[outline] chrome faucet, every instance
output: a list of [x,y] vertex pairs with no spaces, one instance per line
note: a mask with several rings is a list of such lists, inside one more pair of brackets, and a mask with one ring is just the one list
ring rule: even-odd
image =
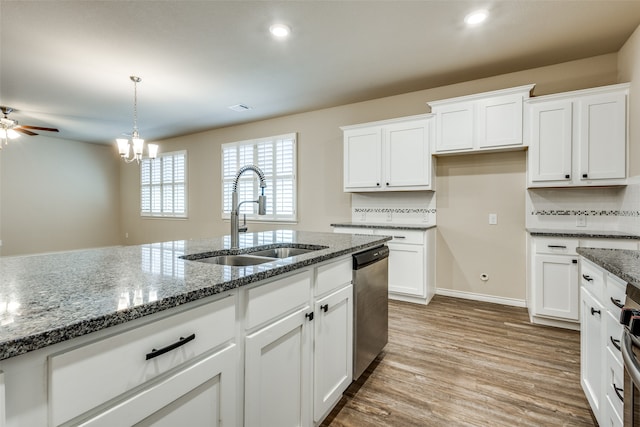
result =
[[[266,197],[263,190],[267,187],[264,174],[258,166],[254,165],[245,165],[239,169],[234,180],[232,190],[232,208],[230,221],[231,227],[231,248],[234,249],[239,247],[239,232],[247,232],[246,219],[246,214],[244,223],[242,227],[239,226],[239,214],[240,206],[245,203],[258,203],[258,215],[266,215]],[[238,197],[237,188],[239,179],[242,174],[250,169],[257,174],[260,181],[261,193],[257,200],[249,201],[245,201],[238,203]]]

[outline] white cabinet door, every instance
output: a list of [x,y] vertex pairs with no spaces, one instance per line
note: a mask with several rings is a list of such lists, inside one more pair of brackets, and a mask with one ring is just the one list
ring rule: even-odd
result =
[[529,105],[530,138],[528,157],[528,167],[529,179],[533,182],[558,181],[565,181],[569,184],[572,178],[572,101],[556,101]]
[[137,426],[171,427],[180,425],[197,427],[228,426],[237,425],[236,417],[237,401],[237,360],[238,354],[236,345],[231,345],[225,349],[203,359],[178,372],[160,381],[152,381],[150,385],[132,397],[91,418],[80,421],[72,421],[68,424],[90,427]]
[[311,313],[308,307],[292,314],[246,337],[245,356],[245,425],[255,427],[294,427],[311,425],[311,356],[312,338],[309,318],[304,315]]
[[522,94],[508,95],[485,99],[478,102],[478,148],[484,148],[514,146],[522,145]]
[[426,295],[425,272],[426,259],[425,254],[424,245],[415,245],[399,244],[388,242],[387,244],[390,250],[388,263],[389,285],[389,292],[404,294],[424,298]]
[[316,318],[314,327],[315,331],[314,356],[314,421],[318,423],[341,397],[343,393],[352,381],[353,347],[353,287],[349,285],[317,301],[315,307]]
[[579,320],[579,287],[577,258],[549,255],[535,255],[535,296],[534,315],[550,316],[570,320]]
[[580,163],[579,180],[622,179],[626,178],[626,95],[621,93],[614,93],[583,98],[579,102],[580,125],[579,130]]
[[604,342],[602,337],[604,328],[603,319],[604,310],[602,306],[589,292],[582,288],[581,295],[581,384],[586,396],[597,419],[601,422],[601,414],[603,383]]
[[467,150],[472,150],[475,144],[475,104],[472,102],[463,102],[439,107],[436,116],[436,142],[435,153],[443,152]]
[[429,146],[429,122],[425,120],[412,122],[392,124],[384,127],[385,165],[385,177],[384,184],[386,188],[392,189],[400,187],[418,187],[430,185],[431,169],[431,156]]
[[367,128],[350,130],[344,132],[344,191],[353,191],[367,189],[376,189],[381,187],[382,179],[382,165],[381,161],[382,151],[382,131],[380,127]]

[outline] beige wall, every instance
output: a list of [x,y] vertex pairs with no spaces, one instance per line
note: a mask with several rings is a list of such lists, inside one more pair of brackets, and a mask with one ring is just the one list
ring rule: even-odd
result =
[[640,176],[640,120],[637,119],[640,115],[640,28],[639,26],[618,53],[619,82],[631,82],[630,94],[629,117],[629,176]]
[[119,194],[120,166],[117,155],[112,147],[62,140],[41,135],[37,137],[24,137],[10,142],[0,153],[0,237],[4,245],[0,248],[2,255],[10,255],[36,253],[113,245],[120,244],[120,198]]
[[[127,243],[132,244],[155,241],[228,234],[228,223],[221,220],[220,169],[220,143],[235,141],[298,131],[298,171],[299,223],[294,225],[250,224],[250,230],[281,228],[287,227],[316,231],[331,231],[329,223],[350,221],[350,196],[342,192],[342,138],[340,126],[423,113],[427,112],[426,101],[435,100],[533,83],[537,84],[534,94],[539,95],[611,84],[617,81],[617,54],[610,54],[592,58],[385,98],[210,131],[160,142],[161,151],[187,149],[189,165],[189,220],[140,219],[139,213],[139,171],[135,168],[122,169],[122,207],[123,229],[129,236]],[[525,300],[525,232],[524,228],[525,152],[439,158],[437,164],[438,241],[437,262],[437,286],[443,289]],[[488,213],[498,213],[498,226],[488,226]],[[478,278],[481,273],[489,274],[489,281],[485,283]]]

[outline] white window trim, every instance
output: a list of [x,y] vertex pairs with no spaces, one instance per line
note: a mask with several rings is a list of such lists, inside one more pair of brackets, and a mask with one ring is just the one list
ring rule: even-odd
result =
[[[230,193],[225,195],[225,184],[231,180],[228,176],[225,180],[224,169],[225,169],[224,160],[224,150],[233,147],[248,145],[256,146],[265,142],[276,141],[279,139],[290,139],[293,141],[292,152],[293,161],[292,166],[292,190],[293,198],[292,203],[293,213],[281,215],[276,213],[261,216],[257,214],[257,204],[246,204],[242,206],[252,206],[254,214],[246,213],[246,221],[274,223],[272,222],[291,223],[297,223],[297,133],[293,133],[285,134],[255,139],[221,144],[221,185],[222,189],[221,194],[221,217],[226,220],[230,219],[230,211],[224,212],[225,202],[225,196],[231,197]],[[257,176],[251,172],[247,172],[241,176],[245,179],[251,175],[254,183],[254,187],[253,194],[256,199],[260,191]],[[270,182],[272,176],[265,173],[268,187],[274,185]],[[270,203],[273,208],[274,200],[268,197],[267,200],[267,207],[269,211]],[[255,151],[252,163],[260,167],[257,161],[257,155]],[[244,165],[237,164],[235,169],[237,170]],[[244,213],[240,216],[244,219]],[[245,200],[238,200],[241,202]]]
[[141,162],[150,161],[159,161],[163,157],[180,155],[184,155],[184,213],[143,211],[142,208],[142,192],[145,185],[142,182],[142,163],[140,169],[140,214],[142,218],[149,219],[155,218],[170,219],[188,219],[188,158],[186,149],[177,151],[163,153],[159,153],[156,159],[144,158]]

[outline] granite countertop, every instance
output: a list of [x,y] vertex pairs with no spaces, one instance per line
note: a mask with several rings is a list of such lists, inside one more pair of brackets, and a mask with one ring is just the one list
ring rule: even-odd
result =
[[387,229],[410,230],[427,230],[436,227],[436,225],[430,224],[408,224],[386,223],[374,223],[352,222],[346,223],[339,223],[329,224],[333,227],[341,227],[348,228],[346,227],[361,228]]
[[527,231],[533,236],[558,237],[589,238],[598,238],[621,239],[640,240],[640,236],[629,233],[618,231],[570,231],[564,230],[542,229],[527,228]]
[[640,251],[636,250],[611,249],[583,248],[578,247],[577,252],[585,258],[593,262],[616,276],[640,289]]
[[243,267],[224,266],[182,259],[182,256],[229,249],[229,236],[217,238],[166,242],[133,246],[105,248],[27,256],[0,257],[0,360],[12,357],[206,297],[384,243],[390,237],[278,230],[266,232],[242,234],[239,253],[247,252],[247,248],[258,246],[266,248],[292,243],[299,245],[320,245],[326,248],[298,256],[280,259],[265,264]]

